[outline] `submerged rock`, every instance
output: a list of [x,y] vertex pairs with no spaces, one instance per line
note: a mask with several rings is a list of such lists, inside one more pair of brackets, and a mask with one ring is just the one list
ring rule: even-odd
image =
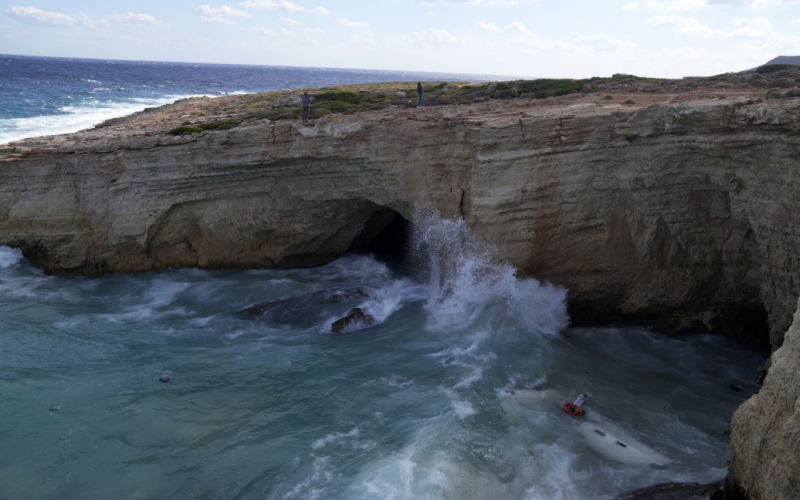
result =
[[311,327],[321,321],[320,314],[325,305],[325,292],[314,292],[284,299],[253,305],[238,312],[237,317],[244,320],[255,321],[265,321],[280,324],[286,324],[301,327]]
[[722,481],[709,484],[691,483],[664,483],[623,494],[618,497],[619,500],[686,500],[696,498],[706,498],[721,488]]
[[309,293],[274,301],[256,304],[241,310],[235,315],[240,319],[252,321],[265,321],[280,324],[285,324],[300,327],[310,327],[320,324],[324,318],[339,313],[331,307],[349,302],[361,301],[370,298],[364,288],[346,288],[341,289]]
[[360,308],[354,308],[349,311],[346,316],[334,322],[331,326],[331,333],[342,333],[349,331],[359,330],[373,326],[376,322],[374,317],[365,312]]

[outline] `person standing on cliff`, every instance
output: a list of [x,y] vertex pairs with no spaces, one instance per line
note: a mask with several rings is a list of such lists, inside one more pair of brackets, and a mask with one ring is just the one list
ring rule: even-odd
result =
[[302,121],[305,121],[309,119],[310,111],[311,98],[306,91],[301,98],[302,108]]
[[418,82],[417,88],[418,98],[418,106],[419,108],[424,107],[424,90],[421,82]]

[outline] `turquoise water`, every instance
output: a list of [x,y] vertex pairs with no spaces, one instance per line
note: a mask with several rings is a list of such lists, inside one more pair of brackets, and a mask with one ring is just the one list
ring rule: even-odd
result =
[[[0,248],[0,498],[7,499],[413,499],[491,499],[609,498],[624,491],[665,481],[711,481],[725,476],[728,418],[748,394],[729,389],[731,379],[747,379],[763,360],[759,355],[716,336],[668,338],[644,329],[567,329],[563,290],[515,277],[513,268],[497,262],[491,249],[473,241],[463,222],[431,218],[419,224],[409,266],[389,266],[369,256],[350,256],[317,270],[213,272],[186,270],[97,278],[47,277],[13,250]],[[620,431],[669,460],[665,465],[625,464],[592,447],[578,429],[581,421]],[[330,334],[330,323],[358,305],[376,318],[377,326],[340,335]],[[236,312],[252,304],[285,300],[281,315],[255,321],[239,319]],[[559,406],[584,391],[589,395],[583,420],[568,417]],[[333,291],[360,286],[370,297],[332,305],[325,300]]]

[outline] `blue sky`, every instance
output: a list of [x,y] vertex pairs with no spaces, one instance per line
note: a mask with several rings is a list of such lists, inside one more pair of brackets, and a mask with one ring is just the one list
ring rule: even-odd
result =
[[76,57],[433,71],[506,75],[583,77],[621,72],[655,76],[707,75],[753,68],[778,55],[800,55],[800,0],[414,0],[234,0],[223,2],[204,0],[75,1],[33,0],[0,0],[0,53]]

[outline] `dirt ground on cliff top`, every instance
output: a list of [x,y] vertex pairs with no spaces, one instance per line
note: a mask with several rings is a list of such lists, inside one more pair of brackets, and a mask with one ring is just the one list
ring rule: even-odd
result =
[[[577,94],[541,99],[494,100],[473,104],[461,104],[438,106],[429,106],[422,109],[397,108],[362,112],[371,113],[412,114],[422,119],[480,115],[482,119],[490,119],[492,115],[504,115],[514,113],[540,113],[581,104],[593,104],[598,108],[621,107],[633,110],[656,104],[675,103],[709,99],[739,98],[744,99],[765,99],[769,89],[713,89],[709,88],[679,92],[634,92],[622,90],[612,90],[587,95]],[[106,125],[104,135],[113,130],[125,135],[136,134],[164,133],[185,123],[193,123],[202,121],[229,120],[239,118],[239,106],[248,99],[248,95],[217,98],[196,98],[183,100],[174,104],[148,110]],[[571,110],[571,114],[592,114],[591,107],[581,107],[583,111]]]
[[[489,83],[481,84],[430,82],[425,83],[427,104],[423,109],[416,109],[416,87],[414,83],[363,84],[307,90],[315,99],[312,109],[312,119],[328,119],[332,116],[355,115],[366,113],[402,115],[422,121],[458,117],[487,121],[512,114],[555,115],[566,112],[574,116],[589,115],[623,109],[635,110],[656,104],[673,103],[713,99],[767,100],[800,97],[800,65],[796,68],[762,75],[754,72],[677,80],[658,80],[616,75],[610,79],[586,80],[545,80]],[[299,97],[305,90],[296,90],[219,97],[184,99],[170,105],[148,109],[130,116],[111,120],[91,129],[68,136],[24,140],[25,146],[40,147],[77,139],[90,142],[111,137],[187,135],[207,133],[235,128],[249,123],[279,121],[297,121],[300,113]]]

